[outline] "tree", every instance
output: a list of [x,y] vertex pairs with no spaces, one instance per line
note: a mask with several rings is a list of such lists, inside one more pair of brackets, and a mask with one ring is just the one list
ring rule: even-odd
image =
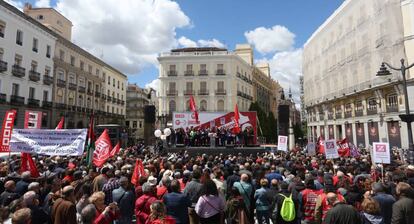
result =
[[[255,102],[250,105],[249,111],[254,111],[257,113],[258,121],[258,125],[260,125],[258,132],[258,135],[266,138],[266,142],[268,143],[272,142],[272,143],[276,142],[277,138],[277,121],[274,117],[273,113],[271,111],[267,116],[266,114],[262,109],[257,102]],[[260,128],[261,128],[262,132],[260,132]]]

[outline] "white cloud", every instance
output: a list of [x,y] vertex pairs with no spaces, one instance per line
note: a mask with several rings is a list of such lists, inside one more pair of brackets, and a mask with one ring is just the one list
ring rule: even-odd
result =
[[143,67],[157,64],[156,58],[159,52],[168,50],[176,45],[175,32],[176,28],[182,28],[190,25],[190,19],[186,16],[177,3],[170,0],[142,0],[138,1],[134,0],[58,0],[56,9],[73,22],[73,34],[72,38],[75,43],[99,57],[103,57],[102,59],[127,74],[137,74]]
[[248,42],[253,45],[257,51],[263,54],[272,53],[280,51],[285,51],[293,49],[295,34],[291,33],[285,26],[276,25],[271,28],[259,27],[251,31],[244,32],[244,34]]
[[302,74],[302,55],[303,49],[296,49],[291,51],[285,51],[276,53],[272,58],[268,59],[265,58],[258,61],[261,62],[268,62],[270,67],[271,76],[280,83],[280,84],[285,91],[286,98],[290,87],[292,91],[293,98],[296,104],[300,104],[300,83],[299,78]]
[[24,6],[23,2],[16,0],[6,0],[4,1],[11,5],[15,7],[21,11],[23,11],[23,6]]
[[37,0],[35,3],[35,7],[43,7],[48,8],[52,7],[50,5],[50,0]]
[[222,43],[218,40],[214,38],[212,39],[207,40],[201,39],[196,42],[184,36],[183,36],[178,39],[178,45],[182,47],[211,47],[226,48],[226,45]]

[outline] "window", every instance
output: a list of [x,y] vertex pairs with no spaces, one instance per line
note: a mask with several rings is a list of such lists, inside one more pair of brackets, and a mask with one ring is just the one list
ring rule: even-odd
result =
[[75,57],[74,56],[70,56],[70,64],[73,66],[75,66]]
[[79,81],[79,86],[84,87],[85,87],[85,83],[83,78],[80,78]]
[[69,77],[69,83],[74,84],[76,84],[75,75],[74,74],[70,74]]
[[397,107],[398,105],[398,98],[397,94],[389,94],[387,97],[387,106],[390,107]]
[[113,78],[113,87],[115,87],[115,78]]
[[35,18],[37,18],[37,20],[43,20],[44,18],[44,16],[43,15],[39,15]]
[[176,111],[176,102],[173,100],[172,99],[169,103],[169,114],[171,114]]
[[203,93],[204,92],[207,90],[207,82],[203,81],[201,82],[200,83],[200,89]]
[[224,111],[224,100],[218,100],[217,103],[217,110],[220,111]]
[[100,72],[99,68],[98,70],[97,68],[95,73],[97,77],[98,75],[99,77]]
[[120,81],[118,79],[117,83],[117,87],[119,90],[120,86]]
[[46,57],[49,58],[51,57],[51,46],[49,45],[47,45],[46,52]]
[[366,101],[368,101],[368,110],[376,110],[377,108],[377,103],[375,98],[370,98]]
[[78,106],[82,107],[83,105],[83,96],[81,95],[79,95],[78,100]]
[[352,111],[352,107],[351,103],[349,103],[345,105],[345,113],[351,113]]
[[110,85],[110,80],[111,80],[109,75],[108,78],[108,85]]
[[193,65],[191,64],[187,64],[186,67],[187,71],[192,71]]
[[91,75],[92,73],[92,66],[90,65],[88,65],[88,71]]
[[192,91],[193,87],[193,83],[191,82],[186,82],[186,90],[188,91]]
[[207,109],[207,101],[206,100],[202,100],[200,103],[200,111],[206,111]]
[[38,66],[36,61],[32,61],[31,64],[31,71],[37,71],[37,66]]
[[122,87],[122,90],[124,90],[124,83],[121,83]]
[[170,92],[171,90],[175,90],[176,88],[176,83],[174,82],[170,82],[169,84],[169,88]]
[[169,70],[171,71],[175,71],[176,69],[176,65],[169,65]]
[[2,21],[0,21],[0,37],[3,38],[4,38],[6,24]]
[[362,111],[363,109],[363,105],[361,100],[357,101],[355,103],[355,110],[358,111]]
[[34,99],[35,97],[35,88],[31,87],[29,89],[29,99]]
[[133,128],[137,128],[137,121],[133,121]]
[[20,66],[21,66],[22,62],[22,56],[17,54],[15,56],[15,65]]
[[58,79],[61,80],[65,80],[65,78],[64,71],[60,70],[58,72]]
[[139,128],[142,128],[143,124],[142,126],[142,121],[139,121]]
[[18,96],[19,94],[19,84],[13,83],[12,86],[12,95],[14,96]]
[[46,91],[43,91],[43,101],[48,101],[48,91],[44,90]]
[[106,74],[107,73],[103,72],[102,77],[105,82],[106,79]]
[[38,39],[34,38],[33,37],[33,42],[32,51],[36,52],[37,54],[38,50]]
[[206,64],[200,64],[200,69],[201,71],[205,71],[206,69]]
[[16,44],[17,44],[21,46],[22,46],[23,42],[23,32],[21,30],[17,30],[16,37]]
[[84,68],[84,62],[82,61],[80,61],[80,68],[83,72]]
[[217,89],[220,90],[224,90],[224,81],[218,81],[217,84]]

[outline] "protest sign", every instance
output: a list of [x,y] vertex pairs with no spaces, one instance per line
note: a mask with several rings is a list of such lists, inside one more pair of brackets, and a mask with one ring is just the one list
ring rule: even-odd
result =
[[389,143],[375,142],[373,143],[372,160],[375,162],[373,163],[377,163],[390,164],[390,159],[391,161],[390,154]]
[[278,150],[287,152],[288,151],[288,147],[287,144],[288,138],[287,136],[283,136],[279,135],[278,138]]
[[324,144],[326,159],[332,159],[339,158],[338,150],[337,149],[336,140],[332,139],[324,141]]
[[37,154],[55,156],[55,155],[70,156],[79,156],[83,154],[87,131],[87,129],[62,129],[58,130],[52,129],[14,129],[12,135],[10,143],[10,151],[15,152],[33,153]]
[[312,156],[316,154],[316,147],[315,143],[311,142],[309,144],[308,142],[307,149],[307,154],[310,156]]

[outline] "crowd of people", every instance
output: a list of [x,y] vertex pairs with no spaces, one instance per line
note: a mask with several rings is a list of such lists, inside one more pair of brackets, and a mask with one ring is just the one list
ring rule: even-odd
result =
[[247,127],[242,131],[236,134],[232,128],[222,127],[218,128],[216,127],[210,128],[188,127],[186,129],[180,128],[175,130],[171,128],[171,134],[167,139],[170,145],[178,145],[196,147],[208,147],[213,146],[223,147],[227,145],[245,146],[249,146],[254,145],[254,131],[252,127]]
[[[19,173],[19,157],[14,155],[11,162],[4,161],[0,165],[0,223],[33,224],[55,223],[60,224],[91,223],[98,224],[123,223],[152,224],[196,223],[207,224],[265,223],[282,224],[286,223],[325,224],[367,224],[410,224],[414,223],[414,166],[402,164],[398,159],[394,158],[392,163],[381,168],[372,164],[368,155],[363,153],[358,157],[350,157],[327,161],[323,155],[310,156],[301,150],[284,153],[276,153],[264,152],[256,155],[228,154],[189,156],[185,151],[177,153],[154,154],[150,147],[140,151],[137,147],[128,147],[109,159],[102,168],[89,167],[83,157],[35,157],[36,165],[41,175],[37,178],[32,178],[29,171]],[[141,160],[145,171],[141,176],[137,177],[135,171],[136,158]]]

